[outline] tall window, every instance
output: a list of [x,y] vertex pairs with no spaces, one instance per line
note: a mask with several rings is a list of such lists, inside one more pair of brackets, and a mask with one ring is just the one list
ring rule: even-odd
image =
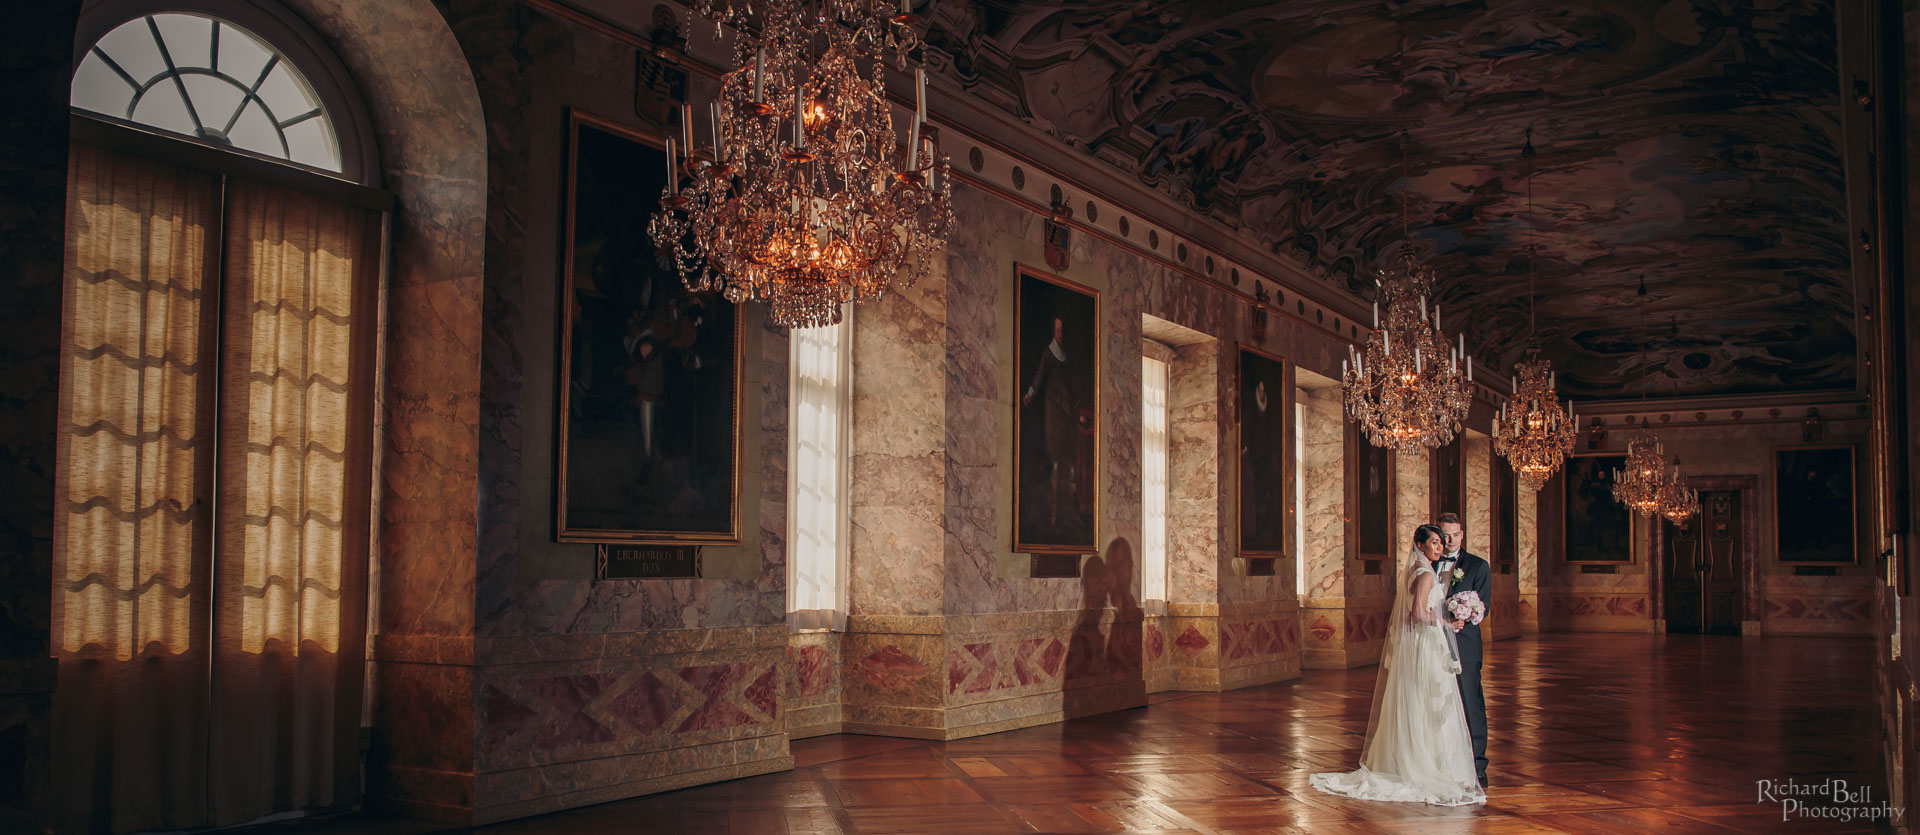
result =
[[1167,526],[1170,489],[1169,466],[1169,366],[1167,362],[1143,356],[1142,473],[1142,585],[1141,596],[1143,601],[1165,601],[1167,597],[1168,535]]
[[839,325],[791,330],[790,349],[789,573],[789,625],[795,629],[844,629],[846,616],[846,573],[848,562],[847,505],[846,500],[850,390],[850,312]]
[[[54,533],[53,648],[60,662],[61,695],[54,712],[56,807],[62,829],[118,831],[226,826],[281,812],[351,804],[358,794],[357,742],[364,647],[375,327],[383,217],[374,191],[290,168],[192,148],[180,139],[338,172],[343,162],[333,123],[299,71],[263,41],[229,22],[170,12],[119,22],[88,52],[73,80],[71,103],[87,125],[70,148]],[[98,113],[183,136],[177,140],[91,119]]]

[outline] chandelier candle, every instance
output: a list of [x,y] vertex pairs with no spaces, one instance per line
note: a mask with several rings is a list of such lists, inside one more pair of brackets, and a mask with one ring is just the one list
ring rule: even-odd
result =
[[753,97],[753,103],[765,103],[765,68],[767,60],[766,49],[762,48],[756,52]]
[[[711,114],[717,160],[687,167],[685,188],[674,185],[648,227],[657,249],[669,254],[684,284],[693,293],[718,293],[729,302],[765,301],[773,325],[809,328],[840,323],[848,304],[864,303],[928,275],[953,223],[946,162],[925,132],[895,121],[883,82],[886,63],[904,64],[921,46],[916,17],[883,0],[689,0],[693,11],[731,33],[732,59]],[[914,123],[925,127],[924,72],[915,72]],[[691,146],[691,135],[682,130],[679,141]]]
[[[1347,413],[1359,424],[1371,444],[1409,454],[1448,443],[1457,434],[1471,405],[1471,390],[1463,372],[1464,340],[1457,350],[1442,334],[1439,304],[1427,311],[1432,278],[1431,270],[1419,264],[1410,250],[1397,256],[1391,267],[1379,271],[1378,294],[1372,305],[1376,326],[1361,346],[1350,346],[1350,361],[1342,365],[1342,379]],[[1401,353],[1392,351],[1398,341]]]

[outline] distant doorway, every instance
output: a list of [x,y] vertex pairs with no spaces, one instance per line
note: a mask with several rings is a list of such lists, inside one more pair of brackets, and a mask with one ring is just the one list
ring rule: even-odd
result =
[[1742,552],[1739,491],[1730,491],[1701,491],[1701,513],[1680,526],[1663,520],[1665,610],[1668,633],[1740,635],[1742,610],[1739,556]]

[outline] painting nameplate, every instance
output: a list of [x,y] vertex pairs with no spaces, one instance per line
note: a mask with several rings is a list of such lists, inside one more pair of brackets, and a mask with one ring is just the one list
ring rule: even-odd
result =
[[698,546],[632,546],[601,544],[596,547],[596,579],[606,580],[613,579],[695,578],[700,577],[701,561]]

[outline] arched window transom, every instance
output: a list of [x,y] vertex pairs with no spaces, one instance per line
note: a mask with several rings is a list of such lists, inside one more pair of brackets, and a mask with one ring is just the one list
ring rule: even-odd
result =
[[182,135],[204,142],[337,173],[342,171],[341,150],[333,122],[307,78],[286,56],[252,33],[229,22],[198,14],[160,13],[133,18],[110,31],[89,49],[74,75],[70,103],[75,108]]

